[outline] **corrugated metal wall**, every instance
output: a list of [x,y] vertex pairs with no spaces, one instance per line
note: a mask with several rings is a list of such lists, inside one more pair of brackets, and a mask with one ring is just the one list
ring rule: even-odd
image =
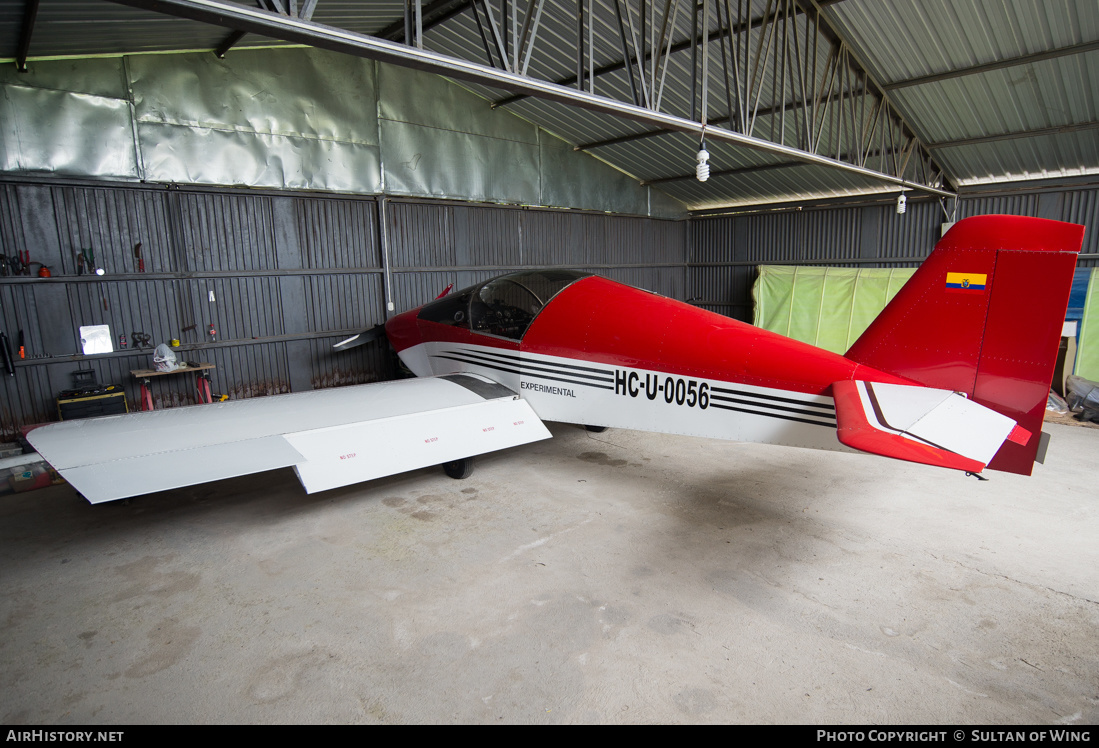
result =
[[[184,360],[214,362],[213,391],[238,398],[365,382],[390,376],[392,361],[384,341],[337,354],[330,346],[350,333],[384,321],[389,300],[399,312],[434,298],[449,282],[459,287],[517,268],[555,266],[584,268],[679,299],[685,297],[687,222],[541,209],[269,191],[49,182],[13,179],[0,183],[0,253],[30,252],[31,260],[49,265],[53,277],[0,277],[0,327],[15,348],[19,330],[25,332],[27,359],[17,362],[15,377],[0,376],[0,432],[8,439],[22,425],[56,419],[54,396],[70,386],[72,370],[93,368],[100,382],[124,385],[131,410],[139,406],[139,388],[129,371],[151,367],[152,348],[133,348],[143,334],[153,346],[179,337]],[[151,387],[157,407],[194,403],[191,374],[154,379]],[[93,357],[79,357],[78,326],[110,324],[117,352]],[[77,275],[77,252],[89,248],[106,275]],[[135,248],[139,244],[145,272],[139,272]],[[217,331],[216,342],[206,333],[211,323]],[[129,348],[117,347],[124,334]],[[391,275],[387,292],[386,257]]]
[[[744,321],[752,321],[751,290],[758,264],[809,264],[835,266],[911,267],[928,255],[941,233],[946,214],[937,200],[909,199],[906,213],[898,216],[892,201],[851,206],[780,210],[709,218],[691,218],[687,296],[701,306]],[[985,214],[1025,215],[1067,221],[1086,226],[1080,267],[1099,266],[1099,185],[965,194],[958,201],[956,219]]]
[[[138,388],[129,371],[150,366],[152,349],[134,350],[135,337],[146,334],[153,345],[179,336],[185,359],[215,363],[214,390],[236,398],[365,382],[390,375],[391,358],[383,343],[334,354],[330,345],[350,333],[385,320],[388,300],[400,311],[427,302],[449,283],[461,287],[512,269],[535,267],[578,267],[745,320],[752,319],[751,287],[758,264],[808,263],[825,265],[903,267],[918,264],[938,238],[945,215],[937,201],[910,200],[907,214],[898,217],[891,202],[675,221],[579,212],[447,202],[229,189],[70,183],[10,179],[0,183],[0,252],[10,257],[21,250],[52,268],[53,278],[0,277],[0,326],[14,349],[19,330],[24,331],[28,359],[17,362],[15,377],[0,376],[0,432],[9,437],[20,425],[55,419],[55,393],[69,386],[72,370],[95,369],[100,381],[123,384],[132,408],[137,408]],[[1099,186],[966,195],[959,201],[957,217],[998,212],[1055,218],[1087,225],[1081,266],[1099,266]],[[114,336],[125,335],[131,347],[93,358],[78,356],[78,326],[108,323]],[[194,402],[188,374],[155,380],[152,391],[159,406]],[[76,254],[88,247],[108,274],[76,276]],[[145,270],[139,273],[134,248],[140,242]],[[216,343],[206,334],[210,323],[218,330]]]

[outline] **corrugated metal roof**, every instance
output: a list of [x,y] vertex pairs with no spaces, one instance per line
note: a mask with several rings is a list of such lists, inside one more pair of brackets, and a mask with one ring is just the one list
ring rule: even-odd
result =
[[[1099,173],[1099,4],[1094,0],[803,0],[797,7],[769,0],[731,0],[718,4],[739,19],[758,19],[777,7],[791,20],[782,33],[809,28],[807,19],[819,11],[876,85],[882,86],[911,133],[926,145],[951,185]],[[218,48],[230,36],[227,29],[98,0],[41,0],[29,50],[29,58],[104,55]],[[711,142],[713,172],[738,171],[707,181],[655,181],[655,187],[695,208],[763,203],[892,188],[859,176],[819,166],[743,171],[776,163],[775,155]],[[691,118],[691,23],[687,0],[619,0],[630,45],[642,38],[656,45],[665,8],[675,10],[668,36],[678,49],[667,64],[660,111]],[[766,114],[774,105],[793,98],[799,77],[792,76],[784,93],[775,74],[781,64],[824,77],[832,45],[822,40],[812,60],[770,54],[752,107],[761,112],[753,135],[805,148],[806,129],[797,112]],[[694,170],[694,138],[680,134],[665,134],[592,150],[592,155],[643,181],[688,175]],[[527,75],[541,80],[564,81],[577,74],[577,0],[545,0]],[[646,125],[543,100],[526,99],[503,107],[575,145],[649,131]],[[460,11],[424,32],[425,49],[487,65],[485,46],[470,4],[424,2],[425,12]],[[319,0],[312,21],[363,34],[379,34],[402,25],[403,0]],[[592,68],[598,69],[623,60],[615,0],[582,0],[591,13]],[[13,60],[18,54],[26,0],[0,0],[0,57]],[[722,44],[715,40],[708,45],[710,59],[709,118],[714,121],[729,113],[729,99],[721,73]],[[622,68],[597,76],[594,93],[620,101],[633,102],[629,74]],[[832,138],[862,130],[870,121],[867,110],[859,111],[861,123],[828,117],[819,121],[826,155],[835,156]],[[769,35],[759,26],[738,36],[737,53],[774,50],[778,34]],[[880,169],[879,147],[897,153],[904,143],[889,144],[876,129],[865,165]],[[848,71],[831,91],[860,90],[864,80]],[[508,95],[494,87],[461,84],[496,102]],[[518,2],[511,39],[519,38],[528,3]],[[260,36],[246,35],[237,46],[280,44]],[[503,0],[489,0],[496,20],[502,24]],[[1060,56],[1026,62],[1027,56],[1060,51]],[[942,74],[954,77],[926,82],[917,79]]]
[[[858,50],[864,63],[889,95],[958,186],[981,183],[1099,173],[1099,47],[1099,4],[1093,0],[906,0],[884,3],[873,0],[846,0],[824,11]],[[1060,50],[1074,50],[1055,58],[1015,64],[1011,61]],[[957,76],[908,85],[923,77],[952,73]],[[994,68],[957,75],[977,66]],[[1033,132],[1063,127],[1059,134]]]

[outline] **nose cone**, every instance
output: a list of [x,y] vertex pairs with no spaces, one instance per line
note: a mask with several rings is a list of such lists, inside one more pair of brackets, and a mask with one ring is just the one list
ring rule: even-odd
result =
[[385,324],[386,335],[394,349],[399,353],[404,350],[418,344],[422,341],[417,319],[420,309],[418,308],[400,314],[389,319]]

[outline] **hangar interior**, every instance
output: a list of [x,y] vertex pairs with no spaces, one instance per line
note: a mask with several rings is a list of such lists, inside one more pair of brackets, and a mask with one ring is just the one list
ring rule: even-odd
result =
[[[580,268],[750,323],[760,265],[916,268],[948,225],[970,216],[1011,213],[1085,225],[1076,277],[1099,299],[1099,177],[1099,13],[1094,2],[875,0],[256,0],[0,0],[0,253],[31,267],[0,276],[1,331],[24,349],[1,384],[3,438],[57,417],[56,398],[79,368],[123,389],[130,411],[141,409],[140,380],[157,344],[179,339],[180,356],[213,364],[212,389],[230,400],[392,379],[394,363],[385,340],[339,353],[332,344],[439,295],[517,268]],[[553,440],[484,458],[476,484],[448,483],[425,471],[307,498],[281,472],[99,507],[82,506],[65,486],[5,497],[3,721],[62,722],[1096,722],[1099,654],[1088,632],[1096,625],[1094,432],[1059,425],[1051,464],[1031,478],[999,477],[990,486],[871,458],[620,433],[596,435],[556,425]],[[148,384],[156,409],[199,402],[189,379],[165,376]],[[108,324],[114,352],[82,356],[79,327]],[[219,673],[216,662],[229,655],[257,665]],[[697,178],[703,142],[709,179]]]

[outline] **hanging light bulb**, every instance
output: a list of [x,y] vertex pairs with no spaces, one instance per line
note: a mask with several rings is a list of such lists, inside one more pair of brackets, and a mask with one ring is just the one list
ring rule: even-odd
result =
[[708,163],[710,155],[705,146],[704,138],[700,143],[699,149],[697,155],[697,159],[696,176],[698,181],[703,182],[707,181],[710,175],[710,167]]
[[896,203],[896,214],[904,214],[906,211],[906,196],[904,192],[901,192],[898,196]]

